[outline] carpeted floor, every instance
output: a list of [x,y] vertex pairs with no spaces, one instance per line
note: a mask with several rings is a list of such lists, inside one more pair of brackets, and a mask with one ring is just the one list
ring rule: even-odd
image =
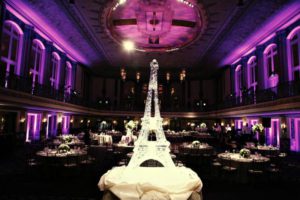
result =
[[[112,166],[101,167],[105,161],[84,168],[80,167],[76,168],[54,168],[35,166],[28,167],[25,163],[22,148],[6,157],[0,161],[0,200],[32,200],[43,199],[48,200],[52,199],[59,200],[100,200],[103,193],[99,191],[97,184],[101,175]],[[274,200],[291,199],[300,199],[300,168],[299,155],[290,157],[286,165],[287,167],[279,180],[273,181],[253,182],[245,184],[238,183],[225,180],[217,176],[211,177],[209,173],[202,173],[197,169],[193,169],[197,171],[203,182],[204,186],[202,191],[204,200],[254,200],[266,200],[270,199]]]

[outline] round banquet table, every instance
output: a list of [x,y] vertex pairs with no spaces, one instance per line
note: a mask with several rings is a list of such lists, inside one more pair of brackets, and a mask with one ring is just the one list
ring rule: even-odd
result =
[[133,151],[134,147],[133,145],[121,144],[113,144],[114,150],[115,152],[119,152],[124,154],[126,155],[128,153]]
[[253,146],[249,147],[249,150],[254,153],[255,152],[257,152],[264,156],[270,156],[272,157],[277,156],[281,153],[280,152],[279,148],[271,146]]
[[87,152],[82,150],[75,150],[71,149],[69,152],[65,153],[61,153],[56,150],[50,149],[48,150],[46,150],[38,151],[36,154],[39,160],[40,160],[45,164],[52,164],[56,165],[60,164],[64,165],[67,164],[76,164],[84,159],[87,154]]
[[244,183],[248,181],[247,178],[248,180],[247,174],[248,176],[248,171],[250,170],[253,163],[256,162],[263,164],[263,163],[267,164],[270,160],[269,158],[263,156],[251,154],[248,158],[241,157],[239,153],[221,153],[219,154],[218,155],[219,160],[220,158],[222,164],[227,165],[224,163],[228,163],[229,160],[230,162],[230,167],[234,167],[237,168],[237,175],[236,179],[238,182],[242,182]]
[[198,156],[206,154],[212,155],[214,152],[214,148],[211,146],[207,144],[201,144],[197,146],[193,146],[192,144],[187,144],[189,145],[184,145],[179,147],[179,152],[184,154],[193,155],[200,155]]

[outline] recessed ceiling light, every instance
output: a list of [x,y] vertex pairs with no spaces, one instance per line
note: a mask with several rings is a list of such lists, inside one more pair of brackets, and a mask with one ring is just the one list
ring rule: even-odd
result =
[[135,46],[133,42],[128,40],[124,41],[123,42],[123,48],[128,51],[131,51],[135,49]]
[[125,0],[119,0],[119,3],[120,5],[125,3],[127,1]]

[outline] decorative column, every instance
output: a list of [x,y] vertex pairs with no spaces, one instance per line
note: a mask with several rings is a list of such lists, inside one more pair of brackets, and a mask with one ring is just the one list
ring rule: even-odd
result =
[[247,81],[248,77],[247,76],[247,65],[248,57],[242,57],[240,62],[241,66],[242,74],[242,88],[248,88]]
[[[230,68],[231,84],[231,94],[235,94],[236,90],[235,92],[235,69],[236,65],[231,65]],[[200,80],[201,87],[202,89],[202,85]],[[201,98],[203,95],[200,96],[200,97]]]
[[119,94],[118,96],[119,92],[118,94],[119,85],[119,81],[118,79],[114,79],[115,84],[113,85],[115,86],[114,89],[114,99],[113,106],[113,110],[116,110],[117,106],[118,108],[119,102]]
[[32,66],[28,66],[30,65],[30,61],[31,55],[30,57],[31,52],[32,42],[34,34],[33,27],[29,25],[25,24],[24,27],[23,34],[24,32],[23,40],[22,57],[21,67],[20,71],[20,75],[22,75],[25,77],[29,77],[29,71]]
[[64,91],[65,81],[66,66],[66,62],[67,58],[65,53],[63,53],[59,52],[60,58],[61,56],[60,65],[59,74],[58,79],[59,77],[58,83],[59,81],[59,88],[57,89],[63,89]]
[[75,89],[76,77],[77,63],[73,61],[71,61],[72,68],[71,77],[71,92]]
[[277,49],[279,60],[279,83],[281,83],[289,80],[288,66],[287,47],[287,31],[285,30],[281,30],[276,32],[276,39]]
[[53,49],[53,43],[48,41],[46,41],[45,46],[46,50],[45,57],[44,74],[43,78],[44,76],[43,82],[45,85],[49,85],[50,80],[49,82],[49,80],[51,75],[51,61]]
[[191,104],[192,106],[191,99],[191,81],[189,80],[187,80],[187,109],[190,110],[191,110]]
[[183,108],[187,107],[185,106],[186,98],[185,100],[186,96],[185,95],[186,91],[186,87],[185,89],[186,83],[186,81],[184,80],[182,80],[181,85],[182,90],[181,91],[181,104],[182,108]]
[[256,47],[256,51],[255,51],[257,63],[258,73],[257,82],[257,90],[264,89],[266,87],[265,84],[265,75],[264,77],[265,72],[264,61],[264,57],[263,52],[265,47],[264,45],[260,45]]
[[2,37],[2,29],[4,21],[4,17],[6,12],[5,4],[4,6],[3,1],[1,1],[0,4],[0,28],[1,26],[0,31],[0,40]]

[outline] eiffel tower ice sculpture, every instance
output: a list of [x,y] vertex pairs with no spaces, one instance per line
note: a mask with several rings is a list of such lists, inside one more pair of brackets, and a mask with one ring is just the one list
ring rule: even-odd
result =
[[[150,77],[147,96],[145,107],[144,115],[142,119],[142,125],[138,139],[135,143],[134,152],[132,157],[128,165],[129,168],[139,167],[143,162],[150,160],[154,160],[159,162],[165,167],[176,167],[171,157],[170,152],[170,143],[167,141],[163,131],[162,123],[162,119],[160,113],[158,99],[158,91],[157,76],[157,72],[159,68],[158,62],[154,59],[150,64],[151,69],[150,73]],[[156,141],[149,141],[148,138],[150,132],[154,132],[156,136]],[[152,102],[154,99],[154,115],[152,118]]]

